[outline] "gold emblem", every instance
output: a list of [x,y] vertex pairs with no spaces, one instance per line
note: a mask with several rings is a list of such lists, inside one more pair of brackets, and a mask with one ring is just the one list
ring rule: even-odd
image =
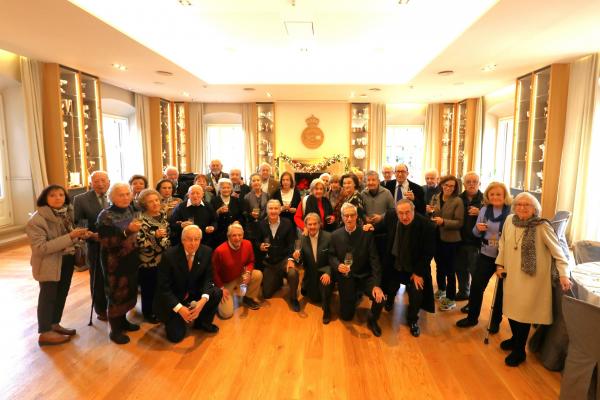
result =
[[312,114],[310,117],[306,119],[307,128],[304,129],[301,136],[301,140],[306,147],[310,149],[315,149],[319,147],[323,143],[324,139],[324,134],[322,130],[318,127],[320,120]]

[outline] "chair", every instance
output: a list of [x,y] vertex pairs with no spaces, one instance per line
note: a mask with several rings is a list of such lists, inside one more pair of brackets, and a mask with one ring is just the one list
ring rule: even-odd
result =
[[600,363],[600,341],[596,336],[600,329],[600,307],[576,299],[565,295],[562,304],[563,312],[569,337],[569,346],[561,383],[560,399],[568,400],[577,399],[600,399],[600,386],[598,382],[598,367]]
[[567,225],[571,215],[571,212],[567,211],[557,211],[555,215],[550,222],[554,229],[559,239],[565,238],[565,233]]
[[591,262],[596,262],[600,261],[600,242],[583,240],[574,243],[573,251],[576,264],[579,264]]

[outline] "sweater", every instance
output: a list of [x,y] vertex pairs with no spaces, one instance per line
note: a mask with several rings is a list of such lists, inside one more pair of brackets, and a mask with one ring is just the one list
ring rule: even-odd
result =
[[251,242],[247,240],[243,240],[239,249],[235,250],[230,246],[228,242],[224,242],[215,249],[212,256],[213,279],[216,286],[221,288],[228,283],[239,278],[244,272],[244,267],[248,271],[254,270],[254,254]]

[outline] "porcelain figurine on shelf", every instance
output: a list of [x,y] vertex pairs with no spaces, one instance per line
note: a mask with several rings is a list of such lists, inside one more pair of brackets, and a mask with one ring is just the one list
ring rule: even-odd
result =
[[543,143],[538,146],[542,152],[542,155],[540,160],[538,161],[542,162],[544,161],[545,149],[545,144]]

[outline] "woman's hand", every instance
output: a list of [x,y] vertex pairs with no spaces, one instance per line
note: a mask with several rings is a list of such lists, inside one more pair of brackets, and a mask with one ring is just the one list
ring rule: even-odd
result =
[[368,223],[363,225],[363,231],[367,232],[370,231],[374,231],[374,226],[372,224]]
[[433,205],[427,204],[426,207],[426,212],[429,213],[434,213],[435,211],[435,207]]
[[141,229],[142,225],[143,224],[139,221],[135,220],[129,224],[127,228],[129,231],[134,233],[139,231]]
[[69,234],[70,238],[72,239],[81,238],[85,238],[88,234],[88,229],[86,228],[74,228]]
[[565,276],[560,276],[559,279],[560,281],[561,289],[565,292],[571,289],[572,285],[572,284],[569,278]]
[[215,229],[214,226],[207,226],[205,229],[205,233],[209,234],[213,233]]
[[487,231],[488,227],[487,224],[483,223],[478,223],[477,222],[476,227],[479,232],[483,232]]
[[432,217],[432,220],[436,225],[441,226],[443,225],[444,221],[442,217],[436,216],[438,217]]
[[502,279],[506,276],[505,269],[501,267],[497,267],[495,273],[498,278],[498,279]]
[[165,237],[167,232],[166,229],[162,228],[160,228],[156,230],[155,235],[156,238],[161,238]]

